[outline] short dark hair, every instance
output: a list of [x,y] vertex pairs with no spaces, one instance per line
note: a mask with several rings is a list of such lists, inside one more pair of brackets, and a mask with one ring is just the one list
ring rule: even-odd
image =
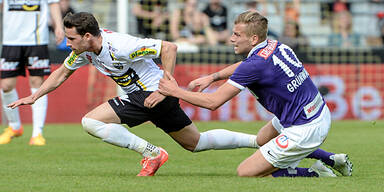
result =
[[86,12],[79,12],[74,14],[70,13],[69,13],[64,17],[63,21],[64,25],[66,28],[70,28],[75,27],[78,34],[82,36],[87,32],[93,35],[94,36],[98,36],[100,35],[100,31],[98,23],[94,16],[90,13]]

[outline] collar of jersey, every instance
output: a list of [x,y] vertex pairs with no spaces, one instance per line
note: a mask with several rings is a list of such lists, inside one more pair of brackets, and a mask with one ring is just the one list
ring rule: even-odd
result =
[[96,56],[101,56],[105,54],[106,51],[108,51],[108,46],[104,32],[102,30],[101,34],[102,38],[102,46],[100,54]]
[[256,52],[256,50],[266,46],[267,44],[267,38],[266,40],[258,44],[254,47],[252,49],[249,53],[247,57],[247,58],[251,56],[252,55],[255,50]]

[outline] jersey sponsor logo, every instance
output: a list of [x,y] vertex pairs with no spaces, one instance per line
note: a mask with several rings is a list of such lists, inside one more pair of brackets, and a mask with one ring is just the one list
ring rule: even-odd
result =
[[8,0],[9,4],[9,11],[40,11],[40,0]]
[[137,57],[141,57],[147,55],[155,55],[157,54],[157,50],[155,49],[147,48],[145,47],[141,49],[134,52],[130,54],[130,58],[133,59]]
[[279,135],[275,140],[276,144],[281,148],[287,148],[288,146],[288,138],[287,136],[282,134],[283,135]]
[[137,82],[139,79],[139,77],[135,71],[131,68],[129,68],[127,72],[120,76],[111,76],[112,79],[119,85],[123,87],[126,87],[133,84],[133,83],[137,83]]
[[112,64],[114,67],[114,68],[122,70],[124,68],[124,64],[120,62],[116,61],[113,61]]
[[80,55],[76,55],[72,50],[72,52],[69,58],[66,63],[70,66],[74,63],[79,56]]
[[258,55],[264,58],[265,59],[266,59],[272,54],[276,47],[278,42],[275,40],[268,40],[268,43],[266,47],[260,50],[257,54]]
[[305,106],[304,107],[304,111],[308,119],[314,116],[320,109],[324,102],[320,93],[318,93],[314,99],[308,104]]

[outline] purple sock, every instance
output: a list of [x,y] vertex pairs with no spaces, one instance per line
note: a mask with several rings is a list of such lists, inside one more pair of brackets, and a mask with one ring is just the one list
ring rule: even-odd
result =
[[334,153],[328,152],[323,150],[319,148],[319,149],[316,150],[306,157],[307,158],[312,158],[320,160],[323,162],[327,165],[328,165],[332,167],[334,164],[334,160],[333,160],[329,157],[332,155],[334,155]]
[[280,169],[272,173],[272,176],[275,177],[318,177],[317,173],[313,171],[311,172],[308,171],[309,168],[296,168],[294,169]]

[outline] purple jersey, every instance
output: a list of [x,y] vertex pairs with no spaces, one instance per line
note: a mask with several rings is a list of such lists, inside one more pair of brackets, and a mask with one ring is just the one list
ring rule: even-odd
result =
[[266,40],[255,47],[251,50],[248,56],[238,67],[227,82],[241,89],[248,88],[256,97],[261,105],[274,114],[279,119],[281,124],[285,127],[289,127],[293,125],[299,125],[307,123],[318,117],[325,103],[317,88],[310,78],[308,73],[305,69],[292,50],[286,45],[274,40]]

